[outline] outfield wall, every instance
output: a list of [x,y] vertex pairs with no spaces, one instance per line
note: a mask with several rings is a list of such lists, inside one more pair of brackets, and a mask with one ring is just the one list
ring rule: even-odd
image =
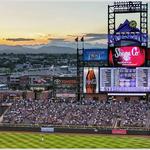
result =
[[32,127],[33,126],[29,127],[12,127],[4,126],[0,126],[0,131],[14,131],[31,132],[35,132],[52,133],[79,133],[96,134],[109,134],[118,135],[116,134],[123,135],[150,135],[150,130],[143,129],[139,130],[131,129],[128,130],[124,129],[110,129],[94,128],[73,128],[67,127],[69,128],[65,127],[66,128],[62,127]]
[[0,129],[0,131],[20,131],[33,132],[41,132],[41,128],[37,127],[11,127],[1,126]]

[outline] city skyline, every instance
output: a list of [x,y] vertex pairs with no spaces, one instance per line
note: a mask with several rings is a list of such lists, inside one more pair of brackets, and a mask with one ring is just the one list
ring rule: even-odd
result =
[[[77,1],[56,1],[56,2],[49,0],[25,0],[21,1],[15,0],[0,0],[0,16],[1,20],[0,29],[0,45],[32,45],[30,46],[39,45],[50,44],[65,43],[72,42],[76,36],[81,36],[85,35],[88,43],[93,44],[107,44],[107,8],[108,4],[113,4],[109,1]],[[138,18],[135,14],[131,14],[123,17],[118,15],[117,26],[121,23],[127,18],[130,20],[136,20],[139,22]],[[150,9],[150,2],[149,4],[149,11]],[[150,31],[150,25],[149,28]]]

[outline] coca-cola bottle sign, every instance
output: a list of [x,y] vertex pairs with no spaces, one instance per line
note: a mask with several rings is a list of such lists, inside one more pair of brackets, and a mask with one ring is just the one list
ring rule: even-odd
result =
[[98,67],[85,67],[84,70],[84,93],[91,94],[98,93]]

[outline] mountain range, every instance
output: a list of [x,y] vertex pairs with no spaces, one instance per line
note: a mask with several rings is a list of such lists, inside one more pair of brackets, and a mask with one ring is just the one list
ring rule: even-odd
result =
[[4,45],[0,45],[0,51],[1,55],[3,53],[11,54],[9,53],[20,54],[38,54],[42,53],[53,54],[64,54],[62,53],[69,54],[74,54],[76,53],[76,49],[74,48],[69,47],[57,46],[44,46],[37,48],[28,47],[22,46],[12,46]]
[[[76,54],[77,50],[76,49],[76,43],[70,42],[62,42],[58,43],[52,43],[56,45],[52,45],[51,43],[46,45],[42,45],[26,46],[22,46],[18,45],[16,46],[0,45],[0,54],[4,53],[11,54],[9,53],[20,54],[38,54],[42,53],[51,54]],[[88,48],[88,49],[91,48],[91,49],[94,48],[105,48],[108,46],[105,44],[100,43],[89,44],[91,43],[86,43],[85,45],[85,49]],[[80,44],[79,48],[83,47]]]

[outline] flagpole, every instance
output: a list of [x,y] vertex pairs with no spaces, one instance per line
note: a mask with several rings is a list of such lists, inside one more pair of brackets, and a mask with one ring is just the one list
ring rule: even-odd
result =
[[75,38],[75,40],[77,49],[78,51],[78,37]]
[[83,40],[82,44],[83,42],[82,47],[84,50],[84,41]]
[[83,37],[79,40],[82,42],[82,49],[84,52],[84,36],[81,36]]
[[78,41],[78,37],[75,38],[77,50],[77,92],[76,90],[77,94],[77,101],[81,100],[80,99],[80,79],[79,66],[79,62],[80,64],[79,59],[79,48]]
[[[81,41],[82,42],[82,56],[84,52],[84,36],[82,36]],[[83,87],[82,87],[82,98],[80,94],[80,98],[82,100],[83,99]],[[82,75],[83,75],[83,70],[82,70]],[[82,81],[82,83],[84,82]],[[84,80],[82,79],[82,80]],[[83,69],[83,68],[82,68]]]
[[81,39],[82,44],[82,48],[84,51],[84,35]]

